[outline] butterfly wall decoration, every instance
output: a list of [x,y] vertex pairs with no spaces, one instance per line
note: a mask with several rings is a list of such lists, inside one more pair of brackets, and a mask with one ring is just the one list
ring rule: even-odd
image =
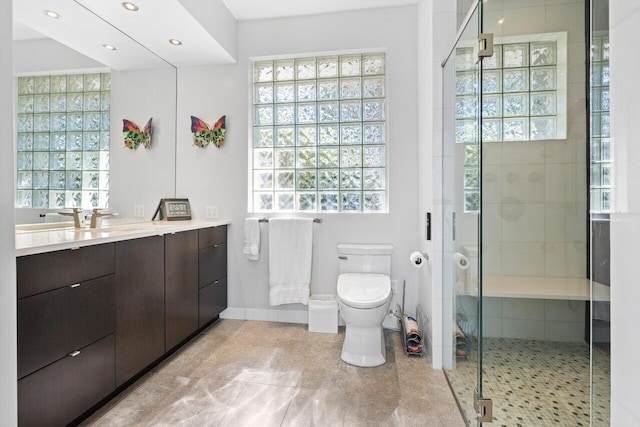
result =
[[211,128],[203,121],[197,117],[191,116],[191,129],[193,136],[194,145],[199,147],[204,148],[211,143],[220,149],[224,144],[224,139],[226,131],[225,124],[226,116],[222,116]]
[[151,147],[152,121],[151,117],[141,131],[140,127],[131,121],[123,118],[123,131],[125,147],[129,149],[137,149],[142,144],[146,150]]

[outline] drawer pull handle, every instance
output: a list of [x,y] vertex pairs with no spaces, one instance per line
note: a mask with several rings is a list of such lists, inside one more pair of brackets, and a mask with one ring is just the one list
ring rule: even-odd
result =
[[70,288],[76,288],[81,286],[81,283],[78,283],[70,285]]
[[217,280],[213,282],[215,283],[213,284],[218,284],[218,280]]
[[75,351],[69,354],[70,357],[74,357],[78,356],[81,352],[78,350]]

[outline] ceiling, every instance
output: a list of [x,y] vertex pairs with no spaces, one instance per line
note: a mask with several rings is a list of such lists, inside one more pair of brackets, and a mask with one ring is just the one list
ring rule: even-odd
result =
[[[344,11],[415,4],[418,0],[132,0],[140,9],[134,13],[122,8],[122,0],[13,0],[14,20],[13,36],[15,41],[45,38],[51,38],[111,68],[118,70],[152,68],[169,65],[177,66],[235,63],[236,27],[238,21],[320,14]],[[60,14],[60,18],[53,19],[43,15],[43,10],[52,10]],[[182,41],[182,46],[172,46],[168,41],[171,37]],[[116,51],[105,50],[103,44],[115,45]]]
[[374,8],[399,6],[411,4],[416,4],[418,0],[223,0],[228,9],[238,21],[272,18],[311,15]]
[[30,40],[37,39],[46,38],[46,36],[30,27],[18,21],[14,20],[12,29],[13,31],[13,40],[16,41]]

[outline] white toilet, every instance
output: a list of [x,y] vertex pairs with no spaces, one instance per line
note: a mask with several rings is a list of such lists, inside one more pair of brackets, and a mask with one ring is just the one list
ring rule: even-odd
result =
[[385,345],[382,324],[389,307],[392,296],[390,278],[391,254],[394,246],[388,245],[364,245],[342,244],[338,246],[339,262],[339,275],[337,283],[337,292],[340,311],[346,325],[346,331],[342,351],[342,360],[352,365],[364,367],[378,366],[385,363]]

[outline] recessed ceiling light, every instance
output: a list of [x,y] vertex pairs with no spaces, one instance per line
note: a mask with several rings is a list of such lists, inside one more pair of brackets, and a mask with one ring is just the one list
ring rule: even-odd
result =
[[503,18],[499,20],[498,23],[499,24],[503,24],[504,22],[504,18]]
[[58,19],[60,16],[59,14],[53,11],[49,10],[43,10],[43,13],[47,16],[54,19]]
[[171,38],[173,39],[169,39],[169,43],[175,46],[183,45],[181,44],[183,43],[179,40],[175,39]]
[[139,9],[139,8],[136,4],[129,2],[124,2],[123,1],[122,6],[129,11],[138,11]]
[[117,50],[116,49],[116,47],[112,45],[106,44],[101,45],[106,49],[113,51]]

